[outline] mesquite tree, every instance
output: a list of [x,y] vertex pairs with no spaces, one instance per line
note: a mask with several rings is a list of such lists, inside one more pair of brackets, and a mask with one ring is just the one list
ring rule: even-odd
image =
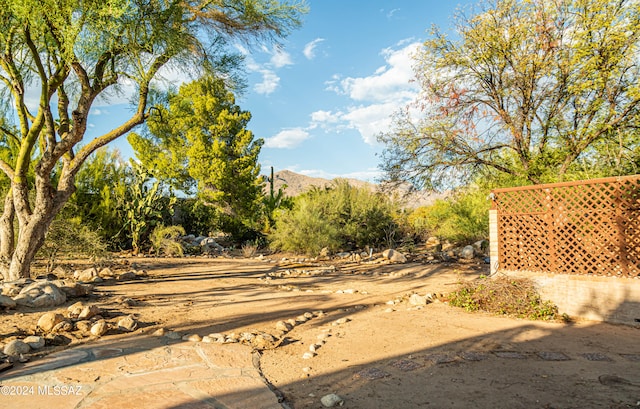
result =
[[[267,0],[92,0],[80,2],[73,0],[0,0],[0,91],[6,104],[0,130],[0,168],[10,181],[0,222],[0,271],[6,280],[29,276],[31,260],[43,243],[49,225],[74,191],[74,178],[85,161],[95,150],[120,137],[145,121],[149,114],[148,104],[154,79],[158,78],[164,66],[215,70],[232,61],[223,45],[230,40],[258,41],[276,41],[300,24],[300,16],[307,8],[302,2]],[[89,140],[84,139],[92,106],[97,98],[118,89],[131,97],[134,107],[130,116],[119,121],[109,132]],[[38,102],[32,102],[32,95],[36,95]]]
[[625,173],[633,170],[628,163],[640,163],[640,139],[636,136],[640,121],[640,2],[628,0],[488,0],[481,4],[481,12],[471,16],[460,14],[456,20],[457,38],[452,39],[436,29],[415,57],[415,71],[422,93],[417,103],[397,115],[395,128],[379,138],[387,147],[383,155],[383,167],[389,179],[411,181],[416,187],[444,185],[451,181],[490,175],[514,179],[526,183],[536,183],[566,179],[586,169],[594,176]]

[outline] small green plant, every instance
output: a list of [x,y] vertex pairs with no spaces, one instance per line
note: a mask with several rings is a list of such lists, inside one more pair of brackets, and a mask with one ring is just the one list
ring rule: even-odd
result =
[[159,224],[153,230],[149,238],[151,242],[156,255],[164,254],[168,256],[184,256],[184,250],[181,244],[178,240],[180,236],[185,234],[185,229],[181,226],[166,226]]
[[538,320],[552,320],[557,318],[558,314],[557,306],[551,302],[542,300],[531,281],[526,279],[517,278],[501,277],[494,279],[483,277],[477,280],[461,284],[459,289],[449,295],[449,303],[453,306],[464,308],[468,311],[484,311],[502,315],[507,315]]
[[243,244],[241,250],[242,248],[242,253],[244,257],[249,258],[253,257],[257,253],[258,247],[257,243],[248,241]]

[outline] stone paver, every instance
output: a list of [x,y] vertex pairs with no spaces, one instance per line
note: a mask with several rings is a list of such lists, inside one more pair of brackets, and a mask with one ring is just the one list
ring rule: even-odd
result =
[[253,364],[251,348],[238,344],[214,344],[191,342],[167,343],[166,338],[150,337],[141,337],[136,340],[106,341],[56,353],[0,374],[0,407],[4,409],[39,408],[109,409],[144,408],[182,409],[193,408],[240,409],[250,408],[277,409],[283,408],[276,396],[269,388]]

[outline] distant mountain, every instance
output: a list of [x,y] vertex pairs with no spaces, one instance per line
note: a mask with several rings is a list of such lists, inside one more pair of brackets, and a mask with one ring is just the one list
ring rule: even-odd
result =
[[[337,179],[327,180],[329,179],[310,177],[287,170],[275,172],[274,177],[274,187],[276,190],[286,185],[284,192],[287,196],[294,197],[308,191],[314,187],[324,188],[332,185]],[[415,192],[407,195],[407,189],[397,189],[398,196],[404,198],[402,201],[407,208],[414,208],[431,204],[437,199],[445,197],[447,194],[439,194],[420,192]],[[372,191],[378,191],[380,187],[378,184],[366,182],[361,180],[345,178],[339,178],[345,180],[352,186],[362,188],[366,188]]]

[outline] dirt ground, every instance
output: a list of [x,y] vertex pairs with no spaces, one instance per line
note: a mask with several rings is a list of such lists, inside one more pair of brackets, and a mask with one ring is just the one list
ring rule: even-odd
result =
[[[138,316],[143,328],[132,334],[107,336],[135,337],[162,327],[185,334],[240,333],[247,331],[262,331],[275,334],[277,321],[294,320],[304,314],[314,317],[304,322],[300,319],[275,347],[261,351],[260,367],[265,377],[289,408],[323,408],[320,398],[333,392],[344,399],[343,408],[624,408],[640,406],[640,329],[585,321],[569,323],[531,321],[469,312],[448,305],[440,299],[423,306],[412,305],[408,299],[411,294],[446,294],[455,289],[458,282],[488,273],[488,266],[480,262],[463,264],[451,263],[431,264],[416,262],[396,265],[336,260],[315,263],[286,261],[273,257],[259,259],[203,258],[167,259],[122,259],[121,263],[134,263],[149,274],[148,279],[125,282],[109,281],[96,286],[95,295],[88,300],[105,309]],[[33,329],[42,311],[18,309],[1,313],[0,336],[6,340]],[[120,297],[128,297],[135,301],[131,306],[119,303]],[[73,341],[67,348],[93,340],[86,338]]]

